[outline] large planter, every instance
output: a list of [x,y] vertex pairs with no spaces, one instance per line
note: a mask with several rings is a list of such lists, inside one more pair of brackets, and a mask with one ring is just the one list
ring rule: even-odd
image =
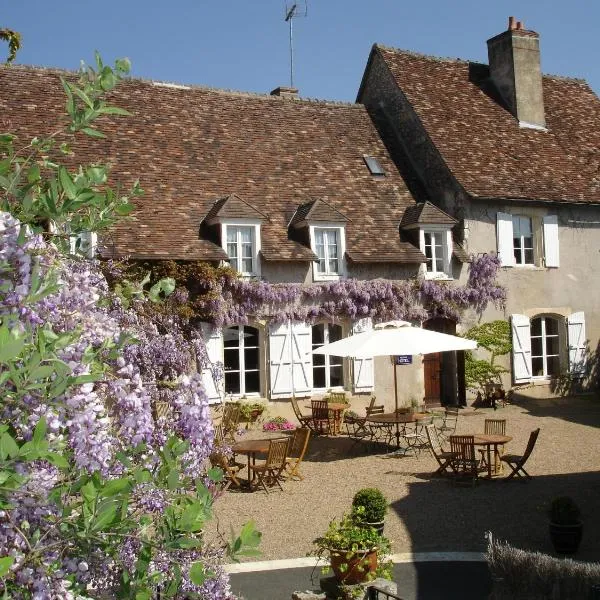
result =
[[379,535],[383,535],[384,531],[384,520],[377,522],[365,522],[365,525],[371,527],[376,530]]
[[552,543],[556,552],[562,554],[571,554],[577,552],[582,536],[582,531],[583,525],[581,522],[570,525],[563,525],[551,522],[549,524],[549,530]]
[[361,551],[354,553],[350,551],[336,550],[330,550],[330,563],[337,580],[341,583],[346,584],[353,584],[362,583],[370,579],[370,575],[375,573],[377,566],[377,548],[371,550]]

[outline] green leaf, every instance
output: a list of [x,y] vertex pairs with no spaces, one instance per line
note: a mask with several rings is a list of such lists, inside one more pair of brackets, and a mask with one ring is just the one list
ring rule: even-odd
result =
[[132,482],[127,478],[121,478],[110,480],[100,491],[100,496],[105,497],[109,497],[114,496],[121,493],[125,491],[130,492],[133,486]]
[[129,73],[129,72],[131,68],[131,63],[129,59],[127,58],[120,58],[115,61],[115,68],[119,71],[125,73]]
[[217,467],[213,467],[208,470],[207,475],[209,479],[213,482],[217,483],[223,481],[224,477],[224,473],[223,470]]
[[3,433],[0,437],[0,459],[5,460],[8,458],[16,458],[19,454],[19,447],[11,435],[7,433]]
[[70,465],[69,461],[62,455],[57,453],[52,452],[48,452],[45,456],[46,460],[55,466],[60,469],[69,469]]
[[176,469],[172,469],[169,473],[168,477],[167,478],[167,482],[169,490],[175,490],[179,487],[180,483],[179,474]]
[[33,164],[29,170],[28,169],[27,178],[29,183],[33,183],[39,180],[40,178],[40,169],[38,165],[34,163],[34,166]]
[[11,556],[8,556],[0,558],[0,577],[5,577],[6,575],[9,571],[10,567],[14,564],[14,557]]
[[33,435],[33,439],[34,443],[38,443],[44,440],[46,434],[47,428],[46,417],[41,417],[35,427]]
[[97,112],[103,114],[116,115],[129,116],[132,114],[125,109],[119,107],[113,106],[104,106],[97,109]]
[[29,372],[28,379],[31,381],[38,381],[46,379],[52,375],[53,375],[55,371],[53,367],[46,365],[40,365],[35,368]]
[[25,345],[25,334],[20,334],[16,331],[12,332],[5,325],[0,328],[0,363],[6,363],[19,356]]
[[59,169],[59,176],[60,182],[65,193],[70,200],[74,200],[77,196],[77,189],[73,182],[72,178],[68,172],[62,165]]
[[209,575],[205,570],[204,565],[200,562],[196,562],[191,565],[189,573],[189,577],[192,582],[193,583],[198,586],[202,585],[205,582]]
[[101,132],[95,129],[88,127],[82,127],[81,131],[91,137],[98,138],[104,138],[107,136]]
[[102,531],[108,526],[113,523],[117,514],[117,506],[111,499],[110,503],[104,503],[99,510],[96,518],[93,522],[91,527],[92,531]]
[[75,86],[71,86],[72,92],[73,92],[91,109],[95,108],[93,102],[84,91]]
[[85,500],[89,502],[90,501],[97,497],[98,493],[94,485],[90,480],[81,488],[81,492]]

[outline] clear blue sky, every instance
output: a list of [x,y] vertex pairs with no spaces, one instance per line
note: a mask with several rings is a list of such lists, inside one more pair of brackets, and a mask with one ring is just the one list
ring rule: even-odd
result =
[[[158,80],[264,93],[280,85],[289,85],[289,29],[284,20],[285,0],[174,0],[158,2],[154,0],[53,0],[5,0],[0,15],[0,26],[18,30],[23,36],[23,47],[17,58],[18,63],[76,69],[81,59],[91,63],[96,48],[107,61],[125,55],[132,60],[134,76]],[[294,20],[295,60],[295,83],[304,97],[349,101],[354,101],[371,46],[375,42],[390,46],[438,56],[455,57],[487,63],[487,39],[507,28],[508,15],[513,15],[541,35],[542,72],[586,79],[596,92],[600,94],[600,2],[596,0],[572,0],[568,3],[545,0],[345,0],[308,0],[308,16]]]

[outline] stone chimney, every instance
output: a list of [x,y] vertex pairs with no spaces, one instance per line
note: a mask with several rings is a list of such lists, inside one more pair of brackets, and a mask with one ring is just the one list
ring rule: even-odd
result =
[[540,61],[539,36],[536,32],[524,29],[523,23],[510,16],[508,30],[487,40],[490,75],[493,81],[512,114],[516,117],[521,125],[540,128],[546,128],[545,119]]
[[270,95],[274,96],[278,96],[284,98],[298,98],[298,89],[291,87],[280,86],[271,91]]

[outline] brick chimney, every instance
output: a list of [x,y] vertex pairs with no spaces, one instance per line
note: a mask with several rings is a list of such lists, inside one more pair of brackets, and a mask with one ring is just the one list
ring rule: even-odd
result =
[[534,127],[545,128],[545,118],[540,61],[539,36],[536,32],[524,29],[523,23],[510,16],[508,30],[487,40],[490,75],[495,85],[512,113],[518,120],[521,125]]
[[271,91],[270,95],[274,96],[278,96],[284,98],[298,98],[298,89],[291,87],[280,86]]

